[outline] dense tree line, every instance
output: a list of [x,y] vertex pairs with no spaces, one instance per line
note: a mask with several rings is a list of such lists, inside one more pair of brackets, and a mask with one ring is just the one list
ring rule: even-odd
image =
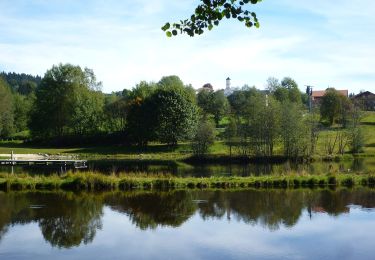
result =
[[6,73],[1,71],[0,76],[9,85],[13,92],[17,92],[22,95],[27,95],[31,93],[36,90],[37,86],[39,85],[42,79],[40,76],[35,76],[22,73],[20,74],[12,72]]
[[[41,79],[24,74],[3,73],[0,79],[0,139],[19,138],[29,139],[35,142],[56,143],[64,145],[86,142],[111,143],[146,146],[152,141],[175,146],[178,142],[187,141],[192,143],[192,151],[198,155],[204,155],[215,140],[225,141],[231,153],[246,156],[270,157],[276,154],[294,158],[311,156],[315,151],[319,123],[316,114],[308,112],[307,106],[309,97],[306,93],[301,93],[296,82],[288,77],[281,80],[268,78],[266,91],[247,86],[236,89],[227,97],[222,90],[215,90],[211,88],[202,88],[197,91],[190,85],[186,85],[176,76],[163,77],[159,82],[140,82],[132,89],[106,94],[101,91],[101,86],[92,70],[69,64],[58,64],[49,69]],[[341,95],[333,89],[328,89],[322,100],[320,108],[321,122],[330,125],[337,123],[348,130],[343,143],[351,146],[353,151],[359,152],[361,145],[361,134],[358,127],[359,121],[355,108],[349,99]],[[19,86],[26,82],[34,86],[27,91]]]

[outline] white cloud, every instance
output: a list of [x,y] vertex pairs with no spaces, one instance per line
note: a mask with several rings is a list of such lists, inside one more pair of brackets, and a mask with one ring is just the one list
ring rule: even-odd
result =
[[[375,2],[365,1],[355,4],[350,1],[344,0],[339,4],[321,0],[316,2],[283,0],[276,3],[267,0],[259,6],[259,10],[265,9],[261,20],[263,25],[259,30],[249,29],[238,23],[225,22],[218,28],[202,36],[192,38],[185,36],[170,39],[165,37],[160,28],[165,21],[188,17],[194,6],[191,0],[169,1],[163,0],[153,1],[139,0],[134,2],[120,1],[112,1],[104,3],[100,1],[88,2],[87,10],[73,10],[71,15],[67,6],[61,11],[56,7],[48,14],[37,16],[20,1],[12,6],[0,3],[0,70],[23,72],[41,75],[54,64],[61,62],[68,62],[92,68],[104,85],[104,91],[108,92],[132,87],[141,80],[156,81],[165,75],[178,74],[185,83],[192,83],[196,88],[210,81],[216,88],[225,88],[225,77],[230,76],[233,80],[233,85],[240,86],[247,84],[262,87],[269,76],[283,77],[290,76],[296,79],[302,90],[305,83],[324,88],[330,85],[357,91],[363,89],[374,90],[375,82],[372,71],[375,66],[374,55],[375,36],[366,30],[375,20],[372,15],[375,9]],[[50,7],[50,1],[33,1],[34,6]],[[316,16],[308,18],[312,14],[323,18],[319,20]],[[21,15],[29,11],[32,15]],[[284,7],[278,14],[279,7]]]

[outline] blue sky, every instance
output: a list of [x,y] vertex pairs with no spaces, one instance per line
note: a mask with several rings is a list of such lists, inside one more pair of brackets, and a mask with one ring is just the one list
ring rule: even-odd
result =
[[350,0],[265,0],[261,3],[248,8],[257,12],[262,26],[258,29],[249,29],[236,21],[225,21],[218,27],[200,36],[192,38],[186,35],[168,39],[160,28],[167,21],[176,21],[190,16],[199,0],[131,0],[0,0],[0,70],[43,75],[53,64],[70,63],[93,69],[98,79],[103,82],[103,92],[109,92],[133,88],[140,80],[157,81],[164,75],[177,75],[187,84],[191,83],[196,89],[209,82],[217,89],[224,88],[226,77],[232,77],[232,86],[253,85],[259,88],[264,88],[267,78],[271,76],[278,78],[289,76],[295,79],[303,91],[305,85],[311,85],[318,89],[333,87],[357,93],[361,90],[375,91],[375,32],[375,0],[354,1]]

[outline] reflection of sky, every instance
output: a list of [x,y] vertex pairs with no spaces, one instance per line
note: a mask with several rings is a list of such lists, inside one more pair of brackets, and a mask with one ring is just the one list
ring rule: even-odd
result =
[[375,213],[372,209],[368,211],[351,205],[350,214],[342,214],[334,218],[324,213],[313,213],[311,220],[306,210],[293,228],[281,227],[275,231],[271,231],[267,228],[259,225],[249,225],[233,219],[229,222],[226,218],[203,220],[197,213],[181,226],[177,228],[164,227],[153,230],[142,231],[132,224],[126,216],[105,207],[103,219],[103,230],[98,231],[93,243],[76,248],[60,250],[49,246],[43,239],[38,226],[34,223],[22,226],[11,227],[0,243],[0,259],[102,259],[225,259],[247,259],[251,258],[264,259],[278,259],[282,258],[295,259],[371,259],[375,252],[373,245],[375,237]]

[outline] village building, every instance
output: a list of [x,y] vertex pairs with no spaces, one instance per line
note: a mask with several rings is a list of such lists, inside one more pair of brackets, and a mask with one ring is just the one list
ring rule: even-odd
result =
[[[312,96],[311,94],[312,102],[315,104],[319,104],[323,96],[325,95],[326,91],[327,90],[318,90],[316,91],[312,91]],[[347,91],[349,90],[336,90],[337,92],[346,97],[348,97],[349,92]]]
[[369,91],[364,91],[366,92],[362,92],[352,97],[353,102],[363,110],[368,111],[375,111],[375,94]]

